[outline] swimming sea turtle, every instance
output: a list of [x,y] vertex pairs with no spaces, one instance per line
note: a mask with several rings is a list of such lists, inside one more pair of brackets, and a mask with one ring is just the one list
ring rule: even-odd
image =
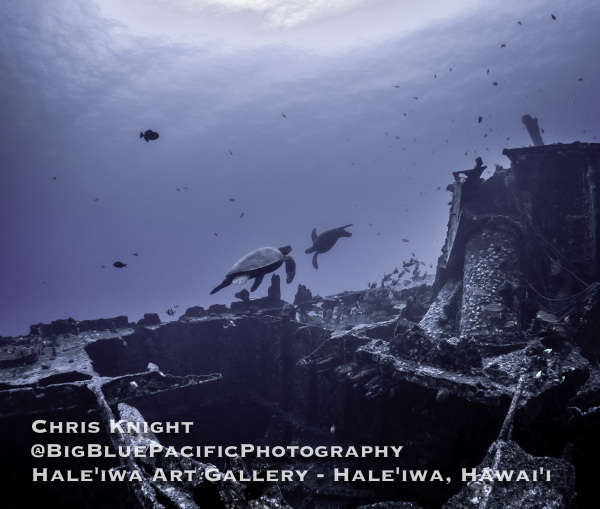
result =
[[328,230],[317,236],[316,228],[313,229],[311,236],[313,242],[313,246],[304,252],[308,254],[315,252],[312,260],[312,264],[316,270],[318,269],[317,258],[318,254],[328,252],[335,244],[340,237],[349,237],[353,235],[344,229],[353,225],[351,224]]
[[265,247],[253,251],[247,254],[238,261],[228,272],[223,282],[211,291],[211,295],[232,283],[237,284],[243,284],[250,279],[255,279],[251,289],[251,293],[255,291],[261,283],[265,274],[275,271],[278,268],[285,262],[285,267],[287,276],[286,281],[289,285],[293,280],[295,275],[295,262],[291,256],[287,256],[292,250],[290,245],[279,248]]

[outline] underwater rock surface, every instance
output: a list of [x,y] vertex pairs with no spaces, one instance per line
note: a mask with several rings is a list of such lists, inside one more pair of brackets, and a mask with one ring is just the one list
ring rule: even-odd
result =
[[[600,389],[599,202],[600,144],[573,143],[504,150],[511,161],[510,169],[498,167],[490,179],[455,176],[447,237],[434,279],[420,274],[419,261],[413,259],[366,290],[321,298],[300,284],[293,305],[280,300],[279,276],[273,274],[267,298],[255,299],[240,291],[234,304],[190,308],[176,321],[161,324],[152,312],[135,324],[125,317],[80,321],[69,319],[34,325],[27,337],[0,339],[0,428],[4,441],[2,479],[16,488],[0,493],[0,506],[86,507],[275,508],[488,508],[581,507],[594,496],[600,443]],[[110,451],[163,448],[153,456],[33,458],[32,444],[85,445],[92,441]],[[181,452],[185,446],[240,446],[285,447],[287,455],[274,458],[167,455],[168,447]],[[323,457],[298,455],[300,448],[339,447],[343,450],[364,447],[403,446],[400,454]],[[109,432],[112,423],[192,423],[187,433]],[[88,469],[126,476],[123,481],[51,482],[52,472]],[[96,433],[35,434],[32,422],[75,423],[78,431],[98,428]],[[270,482],[251,479],[253,471],[305,471],[305,476]],[[32,481],[32,470],[48,467],[48,478]],[[195,472],[188,477],[171,476],[172,472]],[[391,472],[392,481],[382,481],[383,471]]]

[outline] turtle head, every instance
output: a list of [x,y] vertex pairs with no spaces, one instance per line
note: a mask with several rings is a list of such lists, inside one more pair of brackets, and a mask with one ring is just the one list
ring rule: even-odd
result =
[[292,247],[288,245],[285,246],[278,249],[284,256],[290,253],[292,249]]
[[290,284],[293,280],[295,276],[295,272],[296,266],[294,259],[290,256],[286,256],[285,259],[286,281],[287,284]]

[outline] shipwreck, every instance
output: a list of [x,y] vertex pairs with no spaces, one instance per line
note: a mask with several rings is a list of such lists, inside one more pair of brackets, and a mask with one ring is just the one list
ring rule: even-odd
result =
[[[418,259],[404,264],[410,283],[402,285],[397,271],[367,290],[320,298],[301,285],[293,305],[280,300],[278,276],[273,276],[267,298],[252,300],[242,292],[231,306],[192,307],[176,321],[163,323],[152,313],[134,324],[125,317],[83,321],[68,319],[33,325],[28,336],[0,339],[0,427],[3,444],[1,507],[292,508],[577,508],[595,497],[600,421],[600,258],[600,144],[576,143],[504,149],[512,164],[483,180],[479,168],[454,173],[447,237],[433,278],[421,276]],[[151,423],[194,423],[171,434]]]

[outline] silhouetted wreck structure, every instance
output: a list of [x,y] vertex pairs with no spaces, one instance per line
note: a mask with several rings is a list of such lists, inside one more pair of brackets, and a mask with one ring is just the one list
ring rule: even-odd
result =
[[544,144],[543,140],[541,136],[539,124],[537,118],[534,118],[527,114],[522,117],[522,121],[526,128],[535,146],[543,146]]
[[[160,324],[152,313],[133,325],[126,317],[78,322],[71,319],[35,325],[29,337],[3,338],[0,347],[0,430],[5,438],[2,477],[15,488],[31,477],[32,468],[138,472],[139,478],[124,482],[67,483],[40,481],[0,493],[2,506],[176,507],[226,507],[367,508],[388,500],[387,508],[493,509],[555,507],[574,509],[595,497],[600,421],[600,320],[598,246],[600,144],[573,143],[504,150],[512,165],[483,181],[480,160],[474,169],[455,173],[447,237],[432,286],[419,285],[419,262],[413,259],[383,279],[380,287],[321,298],[300,286],[295,307],[280,300],[279,277],[272,279],[268,297],[252,300],[242,291],[233,306],[190,307],[177,321]],[[161,454],[154,457],[32,459],[32,443],[90,443],[90,435],[37,435],[29,431],[34,420],[107,424],[112,418],[130,422],[194,422],[190,433],[177,435],[131,434],[115,436],[104,426],[92,440],[115,450],[120,446],[238,446],[245,443],[266,446],[404,446],[398,457],[287,457],[265,464],[264,458],[185,457]],[[224,478],[206,479],[207,468],[247,473],[268,467],[308,470],[305,480],[259,485]],[[392,471],[393,482],[362,481],[355,473]],[[415,284],[400,288],[398,278],[409,268],[415,272]],[[513,481],[499,480],[494,472],[514,472]],[[171,477],[171,472],[193,471],[191,478]],[[334,468],[348,473],[334,481]],[[425,481],[411,480],[416,471],[425,476]],[[154,480],[158,469],[169,478]],[[529,477],[514,480],[520,471]]]

